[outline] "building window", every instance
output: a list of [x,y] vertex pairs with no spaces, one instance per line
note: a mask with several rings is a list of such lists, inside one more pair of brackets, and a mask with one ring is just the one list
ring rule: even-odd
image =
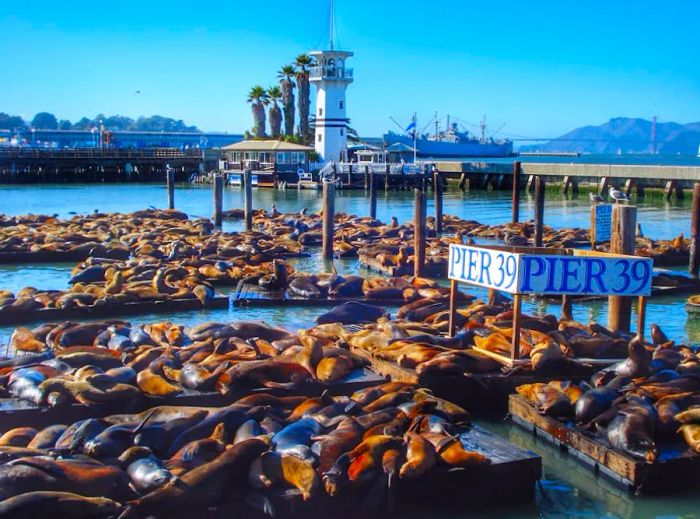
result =
[[339,101],[339,106],[341,110],[344,109],[344,101],[342,100]]
[[342,127],[340,130],[340,135],[343,136],[344,134],[344,130]]
[[323,108],[319,108],[319,117],[322,117],[323,115]]
[[320,132],[318,135],[318,142],[322,142],[322,135]]

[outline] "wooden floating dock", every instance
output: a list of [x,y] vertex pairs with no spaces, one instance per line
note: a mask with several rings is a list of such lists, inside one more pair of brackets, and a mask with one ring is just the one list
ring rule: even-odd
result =
[[[410,276],[414,275],[414,266],[412,262],[409,262],[404,265],[398,266],[388,266],[384,265],[376,258],[363,255],[359,255],[359,259],[360,265],[371,271],[377,272],[391,277]],[[426,261],[423,273],[423,277],[442,278],[447,277],[447,259],[443,262],[437,263]]]
[[69,424],[83,419],[104,417],[112,414],[137,413],[155,406],[164,405],[216,407],[229,405],[249,394],[261,392],[282,396],[292,393],[309,396],[317,396],[327,389],[331,395],[345,394],[386,382],[384,378],[367,369],[358,369],[344,380],[329,386],[321,383],[310,384],[289,390],[279,389],[242,389],[226,395],[216,392],[202,392],[194,390],[184,390],[180,394],[170,397],[154,397],[145,395],[141,398],[126,402],[120,401],[91,406],[76,403],[55,407],[41,407],[17,398],[8,398],[0,399],[0,434],[17,427],[31,427],[38,429],[57,424]]
[[357,298],[305,298],[288,294],[286,290],[280,290],[274,291],[266,290],[256,285],[240,281],[234,294],[233,303],[235,307],[251,306],[270,307],[280,306],[321,307],[331,307],[339,305],[343,303],[352,301],[381,306],[385,305],[390,306],[399,306],[405,303],[403,299],[389,299],[385,300]]
[[53,308],[46,308],[31,310],[6,311],[7,309],[0,310],[0,324],[7,325],[38,321],[48,322],[72,319],[83,319],[121,315],[135,315],[147,313],[153,313],[176,312],[189,310],[216,309],[225,309],[229,307],[229,296],[217,296],[210,300],[204,307],[198,299],[184,299],[157,301],[132,302],[119,305],[105,305],[76,307],[63,309]]
[[[20,263],[24,264],[41,263],[71,263],[84,261],[90,257],[90,251],[86,249],[80,249],[71,251],[50,251],[44,250],[32,252],[0,252],[0,264],[16,264]],[[101,253],[99,257],[105,257],[109,259],[118,259],[125,260],[130,256],[127,250],[125,255],[118,251],[113,251],[113,254],[105,254]]]
[[586,431],[578,430],[553,418],[541,415],[529,401],[520,395],[510,395],[509,400],[509,412],[514,422],[537,436],[545,439],[569,453],[598,473],[633,492],[653,494],[674,492],[700,484],[697,474],[700,469],[700,455],[692,453],[680,437],[677,442],[670,444],[661,444],[659,460],[653,463],[638,460],[611,447],[602,436]]
[[[306,503],[297,495],[279,493],[270,495],[276,517],[285,519],[302,517],[312,519],[332,518],[339,519],[356,519],[360,517],[430,517],[437,508],[455,513],[466,510],[483,510],[490,507],[499,507],[511,505],[525,505],[534,501],[536,484],[542,475],[542,460],[537,454],[517,446],[475,424],[471,429],[459,435],[466,450],[473,450],[487,455],[493,462],[488,465],[467,468],[438,466],[431,469],[425,476],[413,480],[397,479],[392,487],[386,491],[379,509],[373,510],[367,507],[366,502],[371,486],[345,487],[338,496],[332,497],[323,492]],[[248,508],[223,508],[221,517],[240,516],[263,519],[264,515]],[[392,496],[395,507],[393,513],[386,510],[388,494]]]
[[533,371],[498,371],[478,373],[467,373],[428,377],[418,376],[415,370],[399,366],[393,362],[377,358],[363,348],[351,347],[352,352],[367,360],[374,371],[395,381],[418,384],[431,390],[437,396],[455,403],[471,411],[490,415],[506,411],[508,404],[508,398],[519,385],[552,380],[553,376],[575,380],[587,380],[597,369],[592,366],[572,363],[564,369]]

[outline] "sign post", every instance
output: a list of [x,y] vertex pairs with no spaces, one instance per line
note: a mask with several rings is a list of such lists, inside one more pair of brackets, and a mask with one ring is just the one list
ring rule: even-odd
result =
[[[514,299],[514,310],[511,364],[521,364],[519,346],[522,296],[531,294],[544,295],[578,296],[593,295],[639,296],[641,314],[645,309],[644,298],[651,293],[653,259],[626,255],[574,249],[555,249],[499,246],[473,246],[450,244],[447,276],[451,279],[450,316],[454,316],[455,308],[457,283],[465,283],[512,294]],[[640,315],[640,323],[645,318]],[[451,324],[450,333],[454,329]]]

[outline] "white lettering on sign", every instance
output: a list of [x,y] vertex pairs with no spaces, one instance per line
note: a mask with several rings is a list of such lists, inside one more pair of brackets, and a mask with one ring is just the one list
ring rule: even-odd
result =
[[477,247],[456,245],[452,244],[449,250],[449,278],[458,281],[488,288],[492,288],[510,293],[516,293],[518,286],[518,267],[520,263],[520,254]]
[[611,240],[612,216],[612,204],[597,204],[594,206],[594,239],[596,243],[601,242],[606,242]]
[[457,281],[511,293],[526,294],[608,295],[627,296],[650,295],[653,263],[651,259],[609,254],[593,254],[575,250],[573,255],[545,255],[523,254],[471,246],[451,245],[449,255],[449,278]]

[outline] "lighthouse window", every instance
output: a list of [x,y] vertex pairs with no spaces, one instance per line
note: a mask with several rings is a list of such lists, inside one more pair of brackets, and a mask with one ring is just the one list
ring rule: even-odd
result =
[[322,134],[319,133],[318,136],[318,142],[321,142],[322,140]]
[[319,116],[323,116],[323,108],[319,108]]
[[344,109],[344,101],[342,100],[339,101],[339,106],[341,110]]

